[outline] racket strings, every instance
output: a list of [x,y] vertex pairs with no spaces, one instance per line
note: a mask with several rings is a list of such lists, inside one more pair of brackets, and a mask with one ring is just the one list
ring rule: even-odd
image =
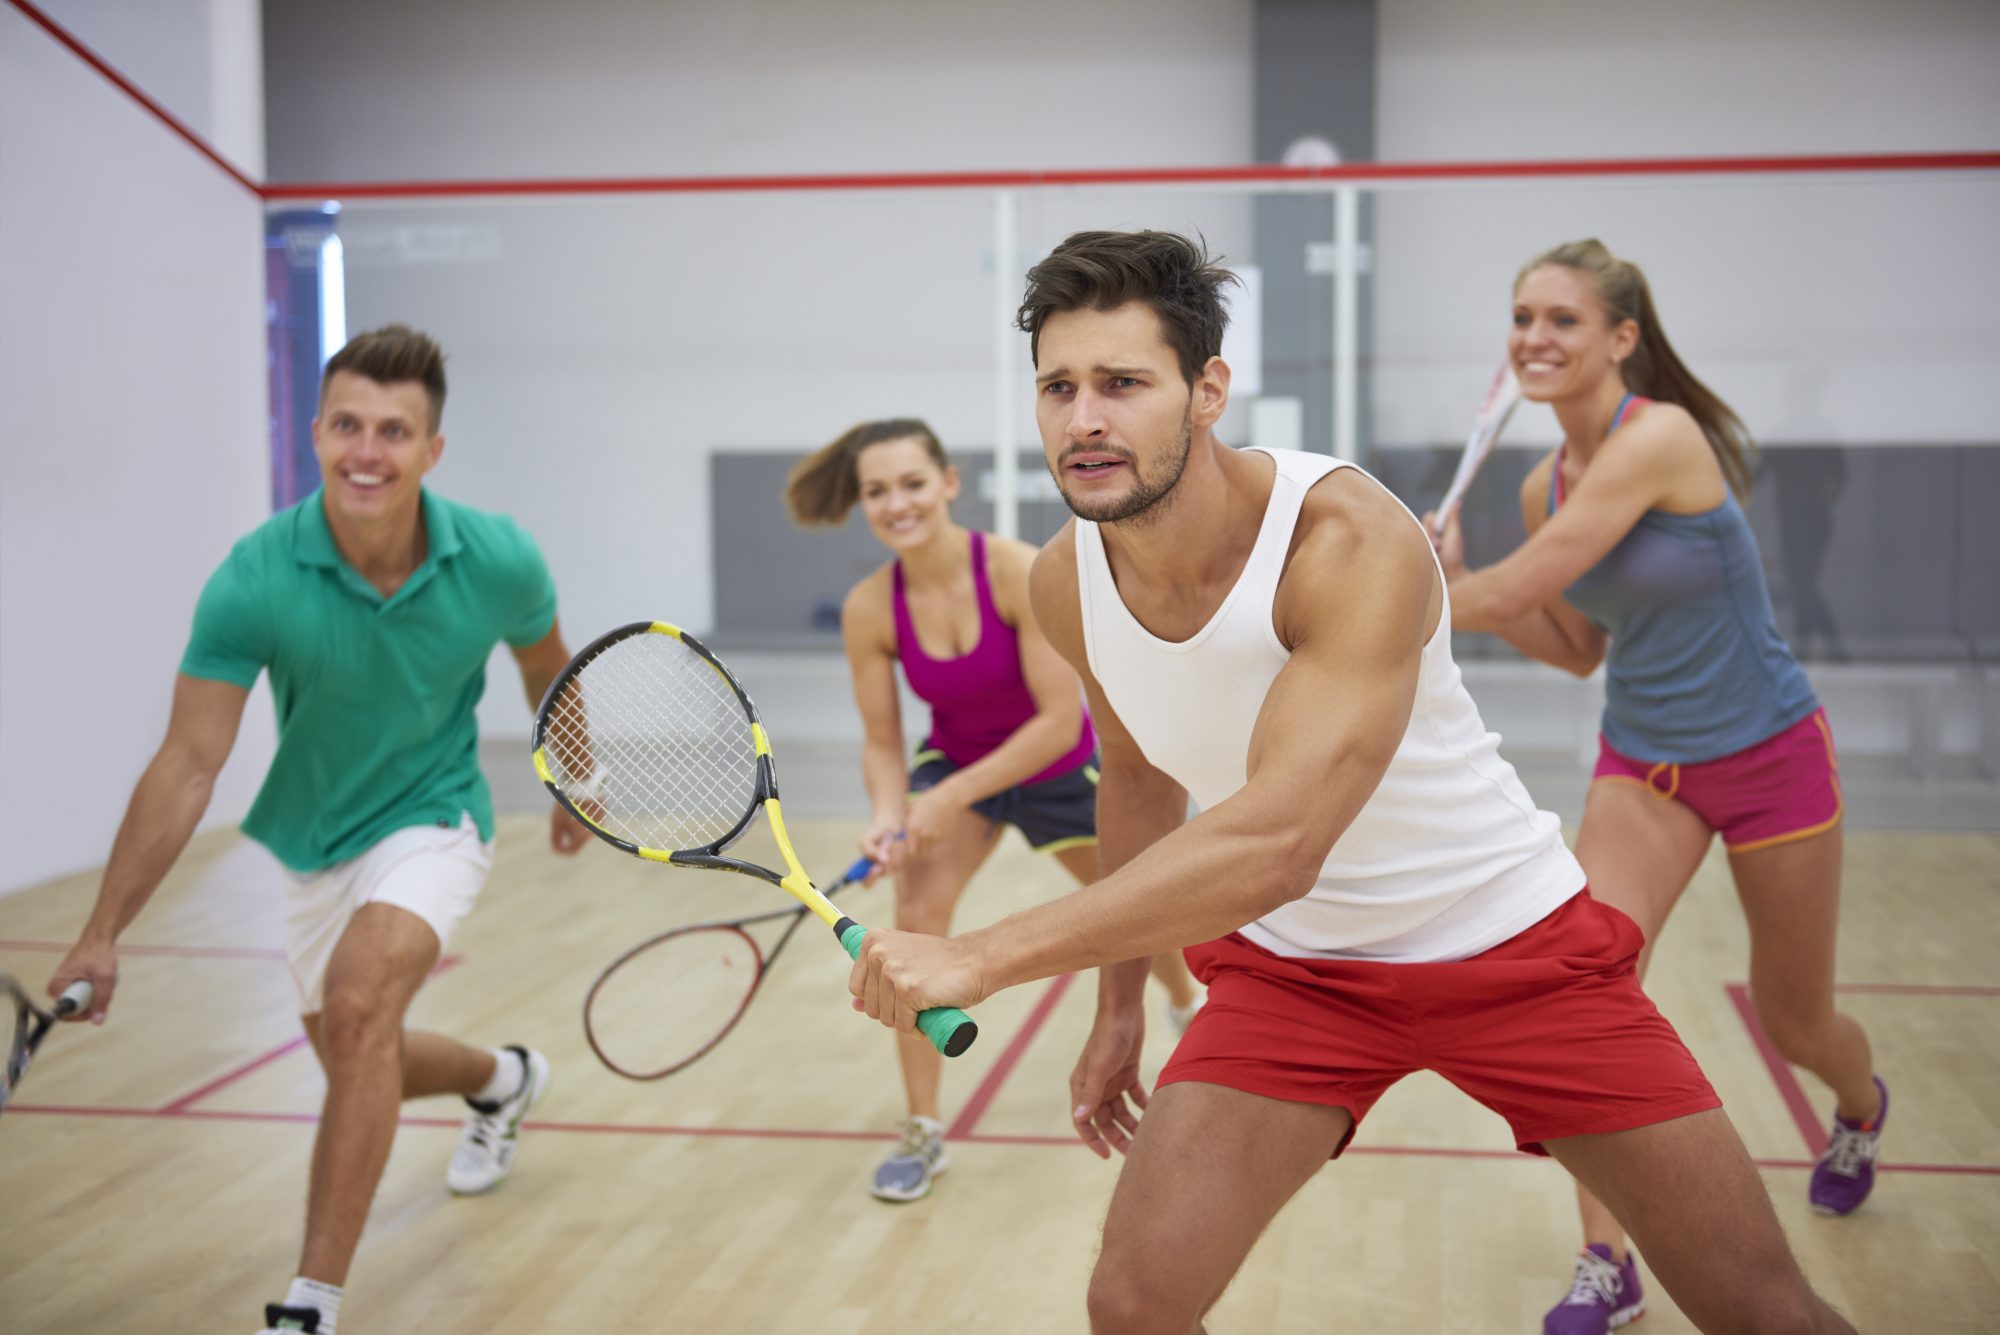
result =
[[671,636],[644,632],[610,644],[569,680],[549,712],[543,743],[559,788],[605,829],[638,847],[669,852],[706,848],[729,836],[750,809],[755,793],[756,751],[747,710],[730,683],[707,660]]
[[749,1002],[762,967],[762,957],[754,941],[742,931],[726,925],[678,931],[645,945],[610,967],[593,988],[586,1007],[586,1032],[595,1050],[611,1069],[636,1078],[651,1078],[675,1071],[702,1054],[728,1032]]

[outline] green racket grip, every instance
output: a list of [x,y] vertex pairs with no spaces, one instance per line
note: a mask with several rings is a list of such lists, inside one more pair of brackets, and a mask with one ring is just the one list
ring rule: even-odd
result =
[[[957,1057],[970,1048],[978,1033],[978,1025],[968,1014],[957,1008],[944,1007],[921,1011],[917,1017],[917,1027],[940,1053],[948,1057]],[[833,928],[841,944],[852,959],[858,957],[867,929],[850,918],[842,916]]]

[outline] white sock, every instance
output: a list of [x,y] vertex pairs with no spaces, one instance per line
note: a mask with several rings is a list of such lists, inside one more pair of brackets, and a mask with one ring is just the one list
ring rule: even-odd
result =
[[487,1104],[503,1102],[517,1094],[523,1087],[527,1078],[526,1064],[518,1053],[507,1049],[491,1050],[495,1060],[495,1069],[487,1084],[471,1097],[477,1102]]
[[342,1288],[298,1276],[292,1282],[283,1305],[288,1307],[316,1309],[320,1314],[319,1335],[333,1335],[342,1296]]

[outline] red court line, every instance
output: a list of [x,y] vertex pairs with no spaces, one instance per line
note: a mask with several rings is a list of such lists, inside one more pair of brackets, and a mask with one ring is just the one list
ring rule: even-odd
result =
[[307,1044],[309,1038],[302,1033],[286,1043],[232,1069],[161,1107],[158,1111],[163,1117],[184,1114],[196,1103]]
[[1828,1146],[1828,1138],[1817,1114],[1788,1064],[1762,1029],[1747,984],[1727,983],[1725,989],[1739,1016],[1758,1050],[1810,1153],[1816,1157],[1824,1153]]
[[1075,974],[1063,974],[1053,980],[1000,1057],[946,1132],[947,1138],[963,1140],[971,1137],[977,1125],[1055,1007],[1074,980]]
[[[524,1130],[565,1134],[594,1134],[800,1141],[889,1142],[896,1138],[892,1133],[822,1129],[721,1127],[533,1121],[524,1124]],[[318,1114],[307,1112],[269,1112],[196,1109],[173,1115],[147,1108],[10,1104],[8,1114],[161,1120],[310,1125],[319,1121]],[[1378,1157],[1492,1160],[1523,1160],[1529,1157],[1513,1150],[1414,1146],[1353,1146],[1347,1153]],[[1985,1177],[2000,1177],[2000,1166],[1885,1162],[1878,1165],[1882,1172]],[[971,1135],[960,1140],[964,1145],[1082,1148],[1082,1142],[1070,1136]],[[449,1130],[462,1125],[462,1119],[404,1116],[398,1125]],[[1812,1159],[1754,1159],[1759,1169],[1806,1170],[1814,1166]]]
[[1053,186],[1186,185],[1225,183],[1289,184],[1647,176],[1777,174],[2000,169],[2000,151],[1414,163],[1351,163],[1329,166],[1240,165],[1236,166],[835,174],[821,173],[693,177],[526,178],[446,181],[267,183],[262,192],[265,199],[439,198],[938,189],[991,189]]
[[[161,1107],[158,1111],[162,1115],[175,1116],[187,1114],[194,1105],[303,1046],[310,1040],[303,1034],[232,1069]],[[458,955],[444,955],[435,964],[429,976],[435,978],[462,962],[463,957]]]
[[108,62],[28,0],[9,0],[12,6],[126,95],[170,130],[246,189],[261,198],[264,192],[259,184],[223,156],[187,125],[138,87]]
[[2000,170],[2000,152],[1986,151],[1408,163],[1359,162],[1324,166],[1252,165],[1107,169],[1026,169],[942,172],[746,175],[702,177],[631,177],[259,184],[103,58],[29,0],[7,2],[242,186],[266,201],[292,199],[709,193],[788,191],[1029,188],[1043,186],[1193,185],[1219,183],[1304,184],[1601,177]]

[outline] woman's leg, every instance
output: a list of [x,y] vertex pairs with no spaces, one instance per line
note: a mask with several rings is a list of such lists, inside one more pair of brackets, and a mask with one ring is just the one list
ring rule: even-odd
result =
[[[1186,1012],[1195,1002],[1199,994],[1195,982],[1181,951],[1164,951],[1151,958],[1151,974],[1167,991],[1170,1004],[1178,1011]],[[1099,865],[1097,847],[1093,844],[1083,844],[1059,850],[1053,855],[1081,884],[1088,885],[1097,879]]]
[[1840,825],[1807,837],[1730,855],[1731,868],[1750,931],[1750,988],[1763,1030],[1786,1060],[1812,1071],[1836,1093],[1839,1114],[1848,1121],[1873,1121],[1879,1109],[1870,1044],[1859,1023],[1835,1009],[1833,991],[1843,848]]
[[[1661,930],[1708,848],[1712,833],[1699,816],[1679,801],[1661,798],[1645,785],[1618,779],[1599,779],[1591,785],[1575,849],[1595,898],[1629,915],[1647,940],[1637,967],[1642,981]],[[1615,1260],[1623,1261],[1626,1250],[1623,1231],[1610,1211],[1579,1183],[1578,1198],[1585,1245],[1596,1243],[1610,1247]]]
[[[966,809],[956,815],[942,837],[921,857],[908,860],[896,877],[896,927],[900,930],[948,936],[954,910],[967,884],[996,845],[1001,827],[977,812]],[[895,1036],[910,1115],[940,1120],[938,1092],[943,1060],[929,1040],[918,1034],[899,1034]]]

